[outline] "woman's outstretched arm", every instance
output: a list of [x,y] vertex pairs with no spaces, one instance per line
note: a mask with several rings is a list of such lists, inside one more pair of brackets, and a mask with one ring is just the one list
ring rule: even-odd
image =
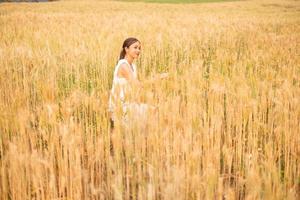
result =
[[128,65],[124,63],[124,64],[121,65],[118,72],[118,76],[121,77],[125,78],[128,81],[138,87],[143,87],[143,85],[148,84],[150,84],[159,80],[162,79],[168,78],[169,74],[168,73],[164,73],[158,74],[154,76],[149,79],[143,80],[142,82],[137,79],[134,77],[132,72]]
[[162,79],[165,79],[169,77],[169,73],[165,73],[167,72],[163,73],[157,74],[148,79],[144,80],[143,83],[148,84],[150,84],[154,82],[158,81]]

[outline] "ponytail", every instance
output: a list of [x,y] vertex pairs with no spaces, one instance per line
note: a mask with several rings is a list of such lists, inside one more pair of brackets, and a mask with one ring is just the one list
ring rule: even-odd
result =
[[119,60],[124,59],[126,54],[125,48],[122,48],[122,49],[120,53]]

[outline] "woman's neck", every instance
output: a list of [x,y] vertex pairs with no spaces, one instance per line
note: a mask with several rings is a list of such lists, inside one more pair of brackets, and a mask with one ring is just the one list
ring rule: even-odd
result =
[[133,58],[129,56],[125,56],[124,60],[125,58],[129,64],[132,65],[134,59]]

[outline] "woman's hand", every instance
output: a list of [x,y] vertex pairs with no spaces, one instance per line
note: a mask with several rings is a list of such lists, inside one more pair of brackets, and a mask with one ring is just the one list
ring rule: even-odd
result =
[[168,77],[169,75],[169,73],[159,73],[161,74],[156,74],[156,75],[149,79],[148,80],[149,83],[153,83],[160,80],[160,79],[164,79]]
[[170,74],[166,72],[164,73],[159,74],[159,78],[162,79],[164,79],[168,77],[169,75]]

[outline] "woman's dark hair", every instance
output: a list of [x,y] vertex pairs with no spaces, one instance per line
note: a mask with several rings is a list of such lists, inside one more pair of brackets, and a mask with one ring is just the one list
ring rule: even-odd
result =
[[119,60],[124,59],[126,54],[125,47],[129,48],[132,44],[136,42],[140,42],[138,39],[131,37],[129,38],[128,38],[123,42],[122,49],[120,53],[120,55]]

